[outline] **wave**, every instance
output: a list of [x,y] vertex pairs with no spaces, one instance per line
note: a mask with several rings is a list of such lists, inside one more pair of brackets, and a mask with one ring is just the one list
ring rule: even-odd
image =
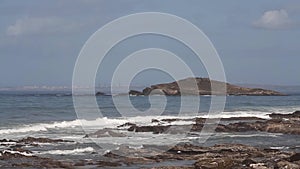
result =
[[66,155],[73,154],[73,155],[85,153],[90,152],[94,152],[94,148],[90,147],[85,147],[87,148],[78,148],[71,150],[53,150],[41,152],[36,153],[39,154],[51,154]]
[[16,128],[8,129],[2,129],[0,130],[0,134],[18,133],[31,132],[43,131],[47,131],[48,129],[55,128],[62,128],[67,127],[78,126],[80,125],[80,121],[79,120],[75,120],[73,121],[65,121],[61,122],[47,123],[35,124],[20,126]]
[[[183,115],[177,116],[170,116],[166,115],[160,116],[145,116],[127,117],[109,118],[105,117],[92,120],[79,119],[71,121],[61,121],[50,123],[40,123],[20,126],[13,128],[6,128],[0,129],[0,134],[8,134],[19,133],[36,132],[47,131],[53,129],[59,129],[80,127],[84,126],[84,128],[96,129],[111,128],[115,128],[120,125],[127,123],[133,123],[139,125],[158,125],[152,122],[153,119],[159,120],[164,119],[182,119],[182,121],[174,121],[170,123],[159,121],[160,125],[184,125],[193,124],[194,122],[187,119],[192,119],[197,117],[200,118],[219,118],[242,117],[256,117],[266,119],[271,118],[267,115],[271,112],[253,111],[233,111],[231,112],[225,112],[218,114],[211,114],[213,115],[205,114],[194,116]],[[279,112],[284,114],[292,112],[284,111]],[[274,112],[278,113],[278,111]]]
[[25,156],[33,156],[33,154],[27,152],[23,152],[10,150],[3,150],[2,153],[0,151],[0,156],[2,156],[2,154],[7,153],[15,154],[19,154]]

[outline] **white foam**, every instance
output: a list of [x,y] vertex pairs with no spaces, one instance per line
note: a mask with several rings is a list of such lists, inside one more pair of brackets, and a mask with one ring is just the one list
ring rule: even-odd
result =
[[129,148],[137,150],[139,149],[143,149],[144,148],[143,145],[140,145],[136,146],[129,146]]
[[0,144],[5,145],[15,145],[17,143],[12,141],[10,142],[0,142]]
[[8,153],[15,154],[19,154],[25,156],[33,156],[33,154],[26,152],[22,152],[10,150],[3,150],[3,154],[7,152]]
[[285,149],[290,147],[281,146],[277,146],[279,147],[269,147],[272,149],[280,150]]
[[247,134],[241,135],[236,134],[234,135],[226,135],[226,137],[237,138],[237,137],[242,138],[246,138],[261,137],[277,137],[281,134],[275,134],[271,133],[273,134],[269,134],[263,133],[265,134],[249,134],[245,135]]
[[94,150],[95,149],[91,147],[87,147],[85,148],[78,148],[71,150],[53,150],[42,152],[37,153],[40,154],[51,154],[66,155],[72,154],[75,155],[80,154],[88,152],[93,152]]
[[[105,117],[103,118],[98,118],[94,120],[79,120],[68,121],[49,123],[44,123],[28,125],[20,126],[15,128],[9,129],[0,129],[0,134],[22,133],[33,132],[46,131],[49,129],[71,128],[83,126],[86,128],[93,128],[97,129],[110,128],[114,128],[120,125],[124,124],[128,122],[134,123],[140,125],[150,125],[152,119],[161,119],[164,117],[160,116],[136,116],[138,117],[120,118],[110,119]],[[170,116],[166,116],[163,118],[170,118]]]
[[73,120],[75,121],[70,121],[56,122],[48,124],[46,123],[37,124],[31,125],[27,125],[20,127],[9,129],[2,129],[0,130],[0,134],[18,133],[30,132],[45,131],[46,131],[51,128],[61,128],[66,127],[79,126],[80,124],[79,120]]
[[[132,123],[139,125],[155,125],[158,123],[152,123],[152,119],[162,120],[163,119],[184,119],[181,121],[174,121],[170,123],[160,121],[159,124],[162,125],[186,125],[195,123],[191,121],[187,121],[187,119],[192,119],[197,117],[202,118],[219,118],[242,117],[256,117],[266,119],[271,118],[267,115],[271,112],[253,111],[234,111],[230,112],[223,112],[219,114],[207,114],[195,116],[184,115],[178,116],[138,116],[132,117],[110,118],[102,117],[104,118],[98,118],[94,120],[79,120],[79,119],[71,121],[66,121],[50,123],[42,123],[20,126],[14,128],[4,129],[0,129],[0,135],[3,134],[24,133],[33,132],[46,131],[49,129],[73,128],[84,126],[85,129],[96,129],[111,128],[115,128],[120,125],[127,123],[127,122]],[[286,113],[288,112],[279,111],[281,112],[275,111],[281,113]]]
[[265,119],[270,119],[269,115],[267,114],[271,114],[269,112],[253,111],[233,111],[231,112],[224,112],[219,114],[207,115],[201,116],[199,117],[208,118],[223,118],[240,117],[255,117]]

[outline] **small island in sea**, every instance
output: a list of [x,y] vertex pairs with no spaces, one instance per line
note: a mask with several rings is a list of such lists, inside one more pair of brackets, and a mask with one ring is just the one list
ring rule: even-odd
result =
[[[208,78],[202,78],[199,77],[195,78],[188,78],[173,82],[153,85],[149,87],[144,88],[142,91],[132,90],[129,91],[129,95],[139,96],[141,95],[145,95],[145,96],[154,94],[161,95],[175,96],[182,95],[223,95],[224,93],[216,91],[211,92],[211,86],[214,85],[218,87],[219,86],[223,87],[222,86],[226,87],[226,95],[233,95],[240,96],[238,95],[257,96],[284,96],[285,94],[276,91],[263,89],[259,88],[251,88],[243,87],[223,82],[212,80]],[[196,89],[190,85],[194,83],[197,83],[198,89],[194,90]],[[180,91],[183,90],[185,91]]]
[[[0,41],[0,169],[252,169],[300,169],[300,81],[299,74],[300,52],[300,0],[203,1],[163,0],[29,0],[25,1],[0,0]],[[225,74],[229,81],[221,76],[211,76],[213,72]]]

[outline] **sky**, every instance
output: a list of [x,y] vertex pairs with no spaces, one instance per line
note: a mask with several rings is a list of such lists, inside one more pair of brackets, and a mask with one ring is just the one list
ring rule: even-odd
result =
[[[161,12],[173,14],[186,19],[201,29],[212,42],[218,52],[225,69],[227,81],[233,83],[288,85],[300,85],[299,67],[300,59],[300,0],[254,0],[250,1],[230,0],[223,1],[215,0],[150,0],[47,0],[43,1],[35,0],[18,1],[0,0],[0,87],[40,85],[57,86],[68,86],[72,84],[72,76],[75,63],[81,49],[90,36],[101,27],[113,20],[123,16],[140,12]],[[195,61],[195,55],[180,43],[166,37],[151,35],[131,38],[117,45],[106,55],[105,64],[98,69],[97,83],[104,84],[109,84],[114,69],[126,56],[133,52],[144,48],[157,47],[169,50],[181,56],[191,68],[197,76],[208,76],[201,62]],[[133,81],[137,84],[145,85],[167,81],[171,78],[165,73],[153,70],[149,70],[139,74]]]

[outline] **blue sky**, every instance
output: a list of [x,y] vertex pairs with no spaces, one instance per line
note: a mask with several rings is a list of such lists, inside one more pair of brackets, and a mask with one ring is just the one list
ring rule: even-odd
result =
[[[170,13],[186,19],[199,27],[208,36],[215,46],[224,65],[227,81],[234,83],[270,84],[287,85],[300,85],[299,71],[300,55],[300,2],[296,0],[255,0],[251,1],[229,0],[224,1],[214,0],[193,0],[189,1],[181,0],[154,0],[150,1],[144,0],[60,0],[51,0],[45,1],[33,0],[21,1],[1,0],[0,8],[0,86],[47,85],[71,85],[73,68],[77,57],[85,41],[98,29],[110,21],[122,16],[139,12],[147,12],[151,11]],[[128,43],[120,44],[109,53],[106,62],[108,66],[99,69],[100,74],[97,80],[101,83],[109,83],[113,68],[122,58],[136,50],[148,47],[160,47],[173,51],[184,58],[198,76],[206,76],[205,72],[200,63],[195,63],[191,58],[193,54],[189,50],[182,48],[180,44],[169,39],[153,36],[151,37],[138,37],[130,39]],[[148,71],[136,78],[136,84],[146,84],[168,81],[167,75],[153,71]]]

